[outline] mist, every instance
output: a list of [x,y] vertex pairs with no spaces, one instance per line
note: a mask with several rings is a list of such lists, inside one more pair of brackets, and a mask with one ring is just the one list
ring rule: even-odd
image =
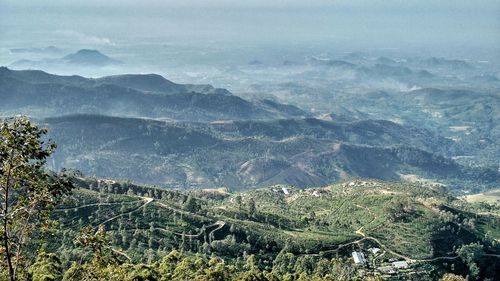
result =
[[247,1],[243,3],[231,1],[136,1],[72,1],[52,0],[48,1],[3,1],[0,5],[0,29],[1,47],[38,46],[54,45],[66,47],[108,48],[145,42],[158,42],[164,44],[188,45],[203,44],[220,44],[227,46],[259,45],[264,47],[277,46],[298,46],[310,48],[320,47],[325,49],[356,50],[393,49],[408,51],[430,51],[443,54],[451,52],[457,55],[464,54],[472,48],[490,51],[500,45],[500,4],[494,0],[471,1],[272,1]]

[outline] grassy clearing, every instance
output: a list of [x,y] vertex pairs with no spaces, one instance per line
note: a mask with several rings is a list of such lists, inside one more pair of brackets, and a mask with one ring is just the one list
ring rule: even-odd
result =
[[500,205],[500,188],[481,193],[477,194],[468,195],[461,197],[464,199],[468,202],[473,203],[479,203],[483,202],[484,203],[495,204]]

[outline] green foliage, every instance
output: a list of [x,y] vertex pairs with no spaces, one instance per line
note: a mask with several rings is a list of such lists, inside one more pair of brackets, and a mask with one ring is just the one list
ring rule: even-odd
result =
[[196,203],[196,199],[191,195],[188,195],[188,196],[185,202],[184,203],[184,209],[190,212],[194,212],[195,213],[199,211],[200,210],[200,206],[199,205],[197,201]]
[[256,212],[256,207],[255,200],[252,198],[250,198],[247,203],[247,207],[248,213],[251,217],[255,216]]
[[476,243],[470,243],[472,244],[464,245],[457,249],[457,254],[467,265],[469,270],[469,274],[468,279],[471,280],[475,280],[479,278],[480,274],[480,268],[478,264],[480,259],[484,253],[484,248],[482,244]]
[[[83,258],[92,263],[94,251],[76,248],[72,241],[82,235],[77,230],[86,225],[92,225],[87,237],[93,237],[100,226],[105,229],[107,246],[102,247],[104,256],[114,256],[106,263],[115,264],[157,264],[155,268],[160,279],[193,279],[197,276],[216,279],[230,271],[233,279],[239,274],[253,276],[257,268],[267,278],[274,276],[295,280],[299,278],[345,280],[356,277],[357,271],[346,258],[353,250],[383,247],[414,259],[430,259],[434,257],[447,256],[462,245],[481,240],[489,251],[495,252],[494,239],[484,235],[479,223],[489,219],[494,226],[492,218],[468,213],[460,200],[456,201],[437,186],[429,185],[374,181],[353,181],[320,188],[302,190],[289,187],[289,196],[273,187],[232,194],[222,193],[217,196],[208,196],[203,191],[185,193],[174,190],[152,188],[133,184],[80,178],[79,183],[83,188],[74,191],[54,214],[61,222],[56,238],[49,243],[48,250],[65,252],[63,264]],[[249,215],[248,207],[253,198],[257,210],[253,216]],[[383,264],[393,255],[387,252],[376,264]],[[185,204],[190,201],[197,203],[198,208],[188,210]],[[490,265],[478,263],[482,275],[492,276],[482,268]],[[477,227],[471,229],[469,221],[474,217]],[[248,257],[254,260],[254,266],[245,265]],[[462,266],[458,262],[457,268],[461,274]],[[238,195],[244,207],[239,207]],[[363,239],[363,235],[374,238]],[[433,271],[425,269],[428,275]],[[212,256],[220,257],[211,261]],[[225,262],[216,263],[220,259]]]
[[106,247],[108,244],[108,240],[104,226],[105,225],[100,225],[96,231],[91,227],[85,227],[81,229],[79,235],[76,237],[75,242],[76,245],[83,248],[88,248],[93,255],[93,259],[98,263],[102,263],[107,256],[105,253]]
[[[51,217],[60,222],[48,237],[35,236],[33,250],[44,239],[44,254],[26,259],[31,278],[74,280],[298,280],[354,280],[360,273],[348,258],[351,251],[375,246],[383,248],[386,253],[377,263],[384,263],[392,256],[423,260],[447,254],[457,248],[457,253],[467,265],[470,279],[493,276],[483,258],[485,251],[497,252],[493,230],[496,219],[471,212],[466,205],[445,194],[438,185],[396,183],[357,180],[320,188],[302,190],[289,187],[286,195],[277,186],[233,194],[222,191],[183,192],[137,185],[129,182],[120,182],[83,178],[80,173],[72,172],[72,181],[82,188],[74,191],[59,204]],[[45,252],[57,253],[58,260],[54,260],[54,256]],[[427,278],[433,270],[427,270]]]
[[43,235],[50,228],[52,223],[49,219],[49,211],[60,201],[61,197],[71,190],[72,184],[63,177],[48,174],[43,168],[47,159],[55,149],[55,145],[51,143],[46,144],[42,139],[47,132],[47,129],[40,129],[34,125],[26,118],[21,117],[8,120],[1,121],[0,128],[0,197],[1,205],[0,226],[1,247],[0,245],[1,261],[1,267],[8,271],[9,279],[13,281],[22,278],[28,265],[26,261],[32,258],[26,248],[36,246],[38,236]]
[[29,273],[30,278],[34,281],[52,281],[59,280],[62,276],[63,270],[61,262],[57,255],[53,253],[40,252],[37,256],[35,263],[30,266]]
[[296,259],[293,253],[287,253],[284,248],[278,255],[277,255],[273,262],[273,272],[278,275],[285,275],[285,274],[293,272]]

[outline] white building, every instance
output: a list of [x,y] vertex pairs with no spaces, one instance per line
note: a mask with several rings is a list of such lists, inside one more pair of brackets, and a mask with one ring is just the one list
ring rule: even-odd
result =
[[383,267],[378,267],[377,270],[382,273],[385,274],[395,274],[396,272],[392,266],[381,266]]
[[363,253],[362,252],[358,252],[354,251],[356,252],[352,252],[352,256],[354,261],[356,265],[364,265],[366,262],[366,260]]
[[289,195],[289,192],[287,188],[283,187],[282,186],[282,190],[285,195]]
[[370,248],[369,251],[373,253],[375,255],[381,251],[381,249],[379,248],[373,247],[375,248]]
[[397,261],[392,263],[393,267],[397,268],[398,269],[404,269],[408,268],[408,263],[405,261]]

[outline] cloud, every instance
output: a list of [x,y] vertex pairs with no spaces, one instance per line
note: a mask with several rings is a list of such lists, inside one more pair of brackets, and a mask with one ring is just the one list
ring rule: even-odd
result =
[[65,37],[69,40],[75,41],[81,44],[96,45],[103,45],[116,46],[116,43],[115,43],[110,39],[109,38],[90,35],[73,30],[57,30],[56,32],[55,30],[55,35],[59,37]]

